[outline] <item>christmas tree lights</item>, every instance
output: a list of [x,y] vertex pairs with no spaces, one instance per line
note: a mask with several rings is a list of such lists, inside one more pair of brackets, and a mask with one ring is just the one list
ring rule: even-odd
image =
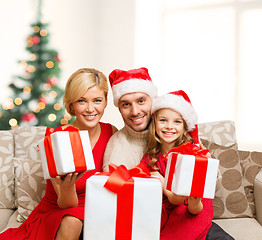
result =
[[[61,60],[60,56],[56,50],[48,48],[49,38],[48,24],[42,21],[41,18],[40,9],[37,21],[31,25],[32,29],[32,33],[26,38],[26,49],[29,53],[29,59],[19,61],[19,65],[24,71],[20,76],[16,76],[16,81],[11,83],[9,86],[13,92],[13,97],[1,104],[0,109],[0,129],[12,129],[22,125],[42,126],[57,127],[61,124],[66,124],[71,120],[71,117],[62,106],[62,97],[64,92],[58,85],[59,78],[61,70],[60,66]],[[39,8],[41,8],[41,1],[39,1]]]

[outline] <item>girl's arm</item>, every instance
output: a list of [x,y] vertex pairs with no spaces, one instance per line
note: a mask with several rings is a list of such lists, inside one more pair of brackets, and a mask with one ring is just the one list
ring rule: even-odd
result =
[[70,173],[66,175],[66,176],[62,178],[59,176],[53,179],[51,179],[51,181],[58,197],[57,199],[57,203],[60,208],[63,209],[74,207],[78,206],[78,199],[75,186],[75,182],[80,178],[83,176],[84,172],[82,173]]
[[194,197],[189,197],[188,200],[188,209],[191,214],[196,214],[200,213],[203,209],[202,198]]
[[[200,213],[203,209],[202,198],[194,197],[188,197],[188,209],[191,214],[196,214]],[[206,155],[206,157],[211,158],[211,154],[208,152]],[[207,149],[202,145],[204,144],[200,144],[200,149]]]
[[168,198],[169,202],[175,205],[179,205],[183,203],[187,198],[188,197],[182,196],[177,195],[172,192],[168,190],[164,187],[164,183],[165,179],[164,178],[159,172],[155,171],[156,172],[151,172],[151,175],[157,176],[160,180],[162,184],[162,187],[164,195]]

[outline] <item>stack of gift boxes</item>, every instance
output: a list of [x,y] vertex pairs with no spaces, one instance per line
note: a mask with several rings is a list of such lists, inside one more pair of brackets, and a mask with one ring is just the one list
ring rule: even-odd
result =
[[[114,240],[158,240],[160,235],[160,229],[162,202],[162,186],[160,180],[151,176],[147,169],[142,163],[135,167],[135,168],[128,170],[123,166],[110,166],[110,171],[105,173],[98,173],[90,177],[86,182],[85,216],[84,227],[84,240],[94,239],[98,240],[103,239]],[[40,140],[38,144],[43,168],[44,178],[49,179],[59,175],[61,176],[73,172],[84,172],[95,168],[92,150],[90,145],[88,131],[79,131],[72,128],[65,131],[56,131],[48,128],[44,139]],[[165,187],[178,195],[210,198],[214,198],[215,187],[219,162],[217,159],[207,158],[202,156],[186,155],[173,152],[167,155],[167,166]]]

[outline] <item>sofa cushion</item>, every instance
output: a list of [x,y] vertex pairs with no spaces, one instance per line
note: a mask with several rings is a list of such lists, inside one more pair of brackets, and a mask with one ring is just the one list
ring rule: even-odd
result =
[[233,144],[237,143],[236,140],[236,134],[235,125],[233,121],[225,120],[226,121],[221,121],[204,123],[200,123],[198,124],[199,132],[199,137],[206,140],[211,141],[217,144],[224,146],[230,146]]
[[[15,145],[15,158],[24,159],[36,159],[37,155],[36,156],[37,150],[36,152],[37,142],[44,137],[45,133],[46,127],[42,127],[22,126],[15,129],[14,133]],[[33,148],[29,147],[33,146]]]
[[15,156],[14,161],[16,182],[15,186],[16,200],[16,204],[18,211],[17,221],[22,222],[28,217],[31,212],[37,205],[45,194],[46,182],[43,177],[42,168],[40,157],[37,144],[39,140],[43,138],[45,134],[46,127],[30,127],[24,126],[16,129],[14,134],[16,143],[15,148]]
[[9,209],[14,209],[15,205],[14,188],[14,167],[12,161],[13,161],[14,151],[14,146],[13,131],[11,130],[8,130],[4,131],[0,131],[0,208]]
[[6,226],[2,231],[3,232],[10,228],[18,228],[22,223],[17,221],[18,211],[17,209],[16,212],[15,210],[7,220],[8,222]]
[[261,239],[262,233],[262,228],[260,224],[253,218],[235,218],[231,219],[217,219],[213,221],[216,223],[221,227],[235,239],[238,240],[246,240],[248,239],[253,240],[257,240]]
[[215,197],[213,200],[214,218],[226,218],[249,217],[253,217],[244,189],[243,182],[243,176],[236,143],[228,147],[223,146],[201,139],[202,142],[205,147],[208,148],[213,158],[219,159],[219,170],[222,177],[219,186],[216,191]]
[[27,218],[32,211],[38,204],[44,195],[46,187],[46,182],[43,177],[42,167],[41,162],[30,159],[19,159],[15,158],[14,160],[16,179],[16,195],[18,208],[18,212],[17,221],[22,222]]
[[0,232],[4,230],[3,229],[7,226],[10,216],[11,217],[15,210],[9,209],[0,209]]
[[240,150],[238,151],[243,174],[243,184],[244,188],[248,201],[250,207],[252,211],[253,215],[255,215],[255,211],[254,192],[254,180],[256,176],[261,169],[262,165],[262,152],[259,152],[241,151]]

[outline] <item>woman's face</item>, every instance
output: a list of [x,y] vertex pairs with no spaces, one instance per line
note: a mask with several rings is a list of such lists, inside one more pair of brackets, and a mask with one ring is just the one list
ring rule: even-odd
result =
[[104,91],[99,88],[96,86],[93,87],[88,89],[84,94],[84,95],[71,105],[71,109],[75,114],[76,118],[74,127],[75,126],[80,130],[88,130],[92,128],[96,127],[100,120],[103,115],[105,109],[107,105],[107,99],[106,99]]

